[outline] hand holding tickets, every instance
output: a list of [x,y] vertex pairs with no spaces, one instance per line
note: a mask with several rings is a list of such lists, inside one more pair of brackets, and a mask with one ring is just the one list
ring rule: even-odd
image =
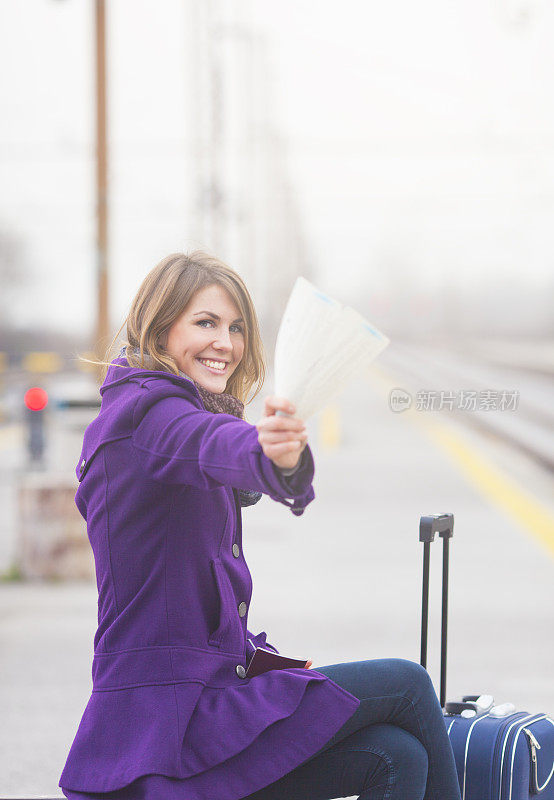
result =
[[[342,305],[319,290],[303,277],[298,277],[289,298],[278,333],[275,352],[275,396],[289,400],[295,406],[295,417],[304,421],[321,409],[334,397],[344,390],[350,381],[373,361],[389,343],[389,339],[352,308]],[[281,416],[283,410],[277,410],[277,415]]]
[[303,420],[293,416],[294,407],[286,398],[267,396],[264,402],[264,415],[256,425],[258,432],[258,439],[265,455],[273,461],[280,468],[290,468],[295,467],[307,442],[308,436]]

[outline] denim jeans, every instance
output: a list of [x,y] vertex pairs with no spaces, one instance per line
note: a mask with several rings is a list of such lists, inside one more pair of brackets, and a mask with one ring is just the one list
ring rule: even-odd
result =
[[248,796],[245,800],[326,800],[359,795],[359,800],[460,800],[460,792],[453,753],[447,733],[440,704],[427,671],[416,662],[393,658],[344,663],[314,668],[360,699],[360,706],[331,739],[312,757],[276,781]]

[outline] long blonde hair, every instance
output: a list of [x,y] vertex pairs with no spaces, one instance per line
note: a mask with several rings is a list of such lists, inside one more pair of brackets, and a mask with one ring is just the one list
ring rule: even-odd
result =
[[131,305],[129,313],[105,353],[104,360],[87,359],[81,356],[80,360],[104,366],[101,377],[103,382],[111,362],[114,345],[123,327],[127,325],[127,341],[118,344],[125,347],[125,356],[130,366],[170,372],[179,375],[179,369],[173,358],[165,349],[169,328],[176,321],[197,291],[209,285],[218,284],[227,290],[235,302],[245,323],[245,345],[243,357],[227,383],[225,391],[246,404],[250,390],[256,384],[256,390],[248,402],[252,401],[262,388],[266,372],[265,357],[256,312],[250,295],[242,279],[238,273],[219,259],[201,250],[187,254],[177,253],[167,256],[146,275]]

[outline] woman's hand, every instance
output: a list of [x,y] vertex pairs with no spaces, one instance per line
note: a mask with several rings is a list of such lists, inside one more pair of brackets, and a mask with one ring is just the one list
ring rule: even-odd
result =
[[295,467],[306,444],[308,437],[304,423],[301,419],[295,417],[277,416],[275,411],[280,410],[288,414],[294,414],[294,406],[286,399],[273,396],[267,396],[264,402],[264,415],[256,425],[258,432],[258,438],[264,453],[278,467],[287,469]]
[[311,659],[308,659],[306,664],[305,668],[309,669],[312,666],[313,662]]

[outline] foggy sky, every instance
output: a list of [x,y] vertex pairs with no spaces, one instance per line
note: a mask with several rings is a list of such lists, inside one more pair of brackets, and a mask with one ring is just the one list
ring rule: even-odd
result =
[[[297,193],[309,255],[321,287],[352,303],[360,289],[388,297],[398,284],[433,288],[447,284],[466,292],[504,280],[539,296],[553,282],[554,121],[552,99],[554,8],[545,2],[478,0],[316,3],[305,0],[257,1],[224,4],[229,19],[253,26],[266,41],[271,78],[268,94],[274,126],[283,135],[292,185]],[[6,231],[20,243],[20,260],[32,280],[28,290],[14,295],[13,318],[20,326],[37,319],[70,329],[91,326],[94,312],[94,108],[92,3],[87,0],[0,0],[1,117],[0,122],[0,234]],[[183,47],[190,30],[190,3],[183,0],[109,0],[110,245],[112,319],[119,325],[142,278],[168,252],[205,245],[193,227],[189,186],[192,110],[186,99],[188,61]]]

